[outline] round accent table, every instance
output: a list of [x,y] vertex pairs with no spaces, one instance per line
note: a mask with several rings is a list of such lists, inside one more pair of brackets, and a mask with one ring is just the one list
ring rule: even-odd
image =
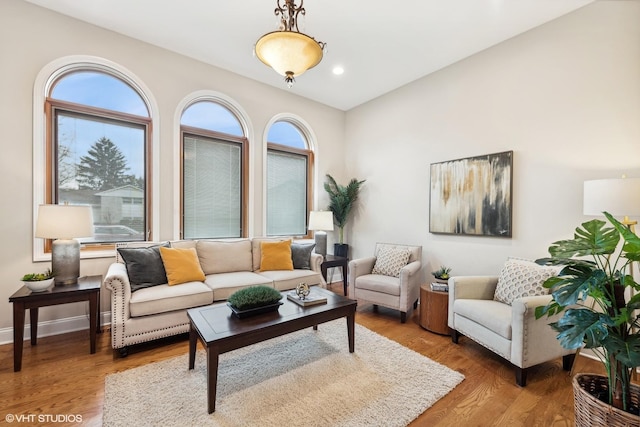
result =
[[420,290],[420,325],[427,330],[442,335],[450,335],[450,331],[448,325],[448,292],[434,291],[430,289],[430,284],[422,284]]

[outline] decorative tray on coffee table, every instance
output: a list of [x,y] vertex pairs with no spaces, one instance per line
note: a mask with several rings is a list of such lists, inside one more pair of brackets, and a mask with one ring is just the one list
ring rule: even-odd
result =
[[228,303],[227,304],[230,308],[235,316],[241,319],[244,318],[273,311],[277,311],[283,303],[281,300],[276,303],[258,307],[248,309],[240,310],[234,307]]

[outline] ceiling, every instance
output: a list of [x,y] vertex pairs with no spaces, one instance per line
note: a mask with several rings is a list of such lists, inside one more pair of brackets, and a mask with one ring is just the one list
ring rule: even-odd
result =
[[[144,41],[342,110],[348,110],[444,67],[593,2],[595,0],[406,0],[399,2],[372,0],[308,0],[304,2],[306,13],[305,25],[300,30],[320,41],[327,42],[327,50],[321,63],[298,78],[292,89],[288,89],[281,77],[252,55],[253,46],[260,36],[277,28],[277,20],[274,14],[276,0],[215,1],[206,0],[23,0],[78,19]],[[344,67],[344,74],[337,76],[331,72],[335,66]]]

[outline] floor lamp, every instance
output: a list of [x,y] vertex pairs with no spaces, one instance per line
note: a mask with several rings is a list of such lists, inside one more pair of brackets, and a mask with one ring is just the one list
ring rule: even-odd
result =
[[[630,216],[635,217],[640,216],[640,178],[628,178],[625,177],[617,179],[607,179],[584,181],[584,190],[583,213],[586,215],[601,216],[603,212],[607,212],[616,217],[623,217],[621,223],[627,226],[631,232],[635,233],[635,226],[638,221],[629,219]],[[629,274],[634,278],[634,266],[632,262],[629,265]],[[634,293],[633,289],[630,289],[630,296],[633,297]],[[634,378],[638,377],[635,369],[633,373]]]

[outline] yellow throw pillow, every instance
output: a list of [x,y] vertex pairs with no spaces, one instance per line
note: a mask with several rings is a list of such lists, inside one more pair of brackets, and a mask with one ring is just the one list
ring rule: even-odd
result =
[[286,241],[274,242],[269,242],[267,241],[261,242],[261,256],[260,271],[281,270],[293,270],[293,265],[291,253],[291,240],[284,240]]
[[160,253],[165,269],[169,285],[175,285],[193,281],[205,281],[205,276],[199,262],[198,256],[195,248],[172,248],[160,247]]

